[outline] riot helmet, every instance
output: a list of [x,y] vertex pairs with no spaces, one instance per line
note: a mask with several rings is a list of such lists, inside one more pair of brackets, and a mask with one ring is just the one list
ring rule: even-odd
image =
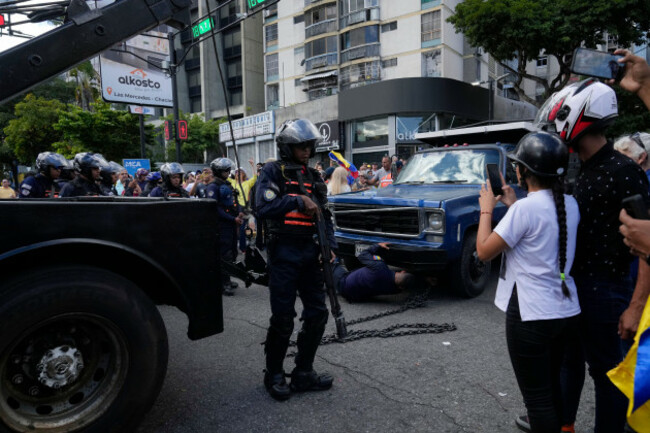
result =
[[108,163],[101,154],[90,152],[84,152],[76,154],[73,162],[75,171],[84,176],[88,181],[95,181],[94,177],[92,173],[92,169],[100,169],[104,166],[108,165]]
[[286,121],[279,127],[276,137],[277,146],[282,160],[293,160],[293,155],[292,146],[308,146],[310,149],[310,157],[313,157],[315,153],[315,145],[323,139],[321,134],[312,122],[306,119],[296,119]]
[[216,158],[210,163],[210,167],[212,171],[214,176],[221,179],[226,179],[229,175],[231,171],[235,166],[235,163],[231,160],[227,158]]
[[61,172],[59,179],[70,181],[74,179],[75,175],[73,160],[66,160],[66,163]]
[[49,167],[51,167],[59,170],[63,170],[67,164],[67,160],[61,155],[57,153],[48,151],[40,153],[39,154],[36,159],[36,167],[37,171],[43,174],[50,179],[50,172]]
[[183,176],[185,172],[181,164],[177,162],[170,162],[172,163],[167,163],[162,166],[160,171],[162,176],[163,181],[167,188],[177,188],[179,185],[172,185],[172,176],[176,175],[180,175],[181,182]]
[[514,151],[508,154],[509,159],[525,167],[532,173],[537,176],[544,177],[559,177],[565,175],[568,169],[569,155],[568,149],[557,134],[542,131],[529,133],[522,138],[517,145]]
[[573,146],[587,133],[601,131],[610,125],[618,115],[616,94],[612,88],[591,78],[568,86],[551,96],[539,111],[536,120],[537,125],[543,129],[558,133],[561,139],[566,143]]
[[100,175],[102,183],[107,184],[105,185],[110,185],[114,184],[117,180],[117,175],[125,168],[118,163],[113,161],[109,161],[107,165],[102,165],[100,168]]

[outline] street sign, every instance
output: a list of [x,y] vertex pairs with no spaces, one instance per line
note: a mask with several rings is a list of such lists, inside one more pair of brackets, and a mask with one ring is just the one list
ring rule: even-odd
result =
[[202,35],[206,33],[211,31],[214,27],[214,20],[212,17],[208,17],[192,27],[192,33],[194,38],[198,38]]
[[155,115],[155,108],[151,107],[136,105],[128,105],[129,112],[132,114],[145,115]]
[[185,120],[179,120],[178,123],[177,128],[179,139],[183,140],[187,140],[188,138],[188,128],[187,121]]
[[150,160],[148,159],[123,159],[123,165],[124,167],[130,175],[134,176],[136,172],[139,168],[144,168],[150,171],[151,167]]
[[167,140],[167,141],[171,140],[170,126],[170,122],[169,120],[165,120],[164,125],[165,140]]
[[250,9],[251,10],[258,7],[263,5],[266,3],[270,3],[270,1],[266,0],[247,0],[249,10]]

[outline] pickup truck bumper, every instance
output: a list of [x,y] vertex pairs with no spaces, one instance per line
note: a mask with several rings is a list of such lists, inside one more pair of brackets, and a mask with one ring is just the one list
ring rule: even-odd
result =
[[[448,258],[447,251],[439,248],[398,244],[396,243],[391,243],[390,248],[386,253],[382,255],[387,264],[414,272],[427,272],[444,270],[448,263]],[[355,241],[343,238],[337,236],[338,250],[339,256],[344,258],[349,257],[355,257],[355,244],[359,243],[366,244],[369,242]]]

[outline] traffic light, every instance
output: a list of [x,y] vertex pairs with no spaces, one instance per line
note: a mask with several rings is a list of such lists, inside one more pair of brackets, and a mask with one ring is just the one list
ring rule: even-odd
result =
[[185,120],[179,120],[177,125],[178,135],[179,139],[183,140],[187,140],[188,138],[188,128],[187,121]]
[[171,139],[170,128],[170,122],[169,120],[165,120],[164,125],[165,140],[169,141]]
[[5,20],[4,15],[1,15],[0,13],[0,27],[5,25]]

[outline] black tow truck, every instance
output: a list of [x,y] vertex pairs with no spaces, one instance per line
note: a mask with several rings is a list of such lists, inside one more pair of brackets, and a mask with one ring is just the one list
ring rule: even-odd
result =
[[[168,347],[166,330],[156,305],[173,305],[188,315],[188,338],[195,340],[222,332],[223,326],[215,200],[99,197],[59,199],[0,200],[2,223],[0,238],[0,432],[102,432],[122,433],[134,430],[159,393],[167,369]],[[90,10],[82,0],[72,0],[67,8],[64,25],[0,54],[0,103],[130,37],[166,22],[180,29],[189,25],[191,0],[120,0],[100,9]]]

